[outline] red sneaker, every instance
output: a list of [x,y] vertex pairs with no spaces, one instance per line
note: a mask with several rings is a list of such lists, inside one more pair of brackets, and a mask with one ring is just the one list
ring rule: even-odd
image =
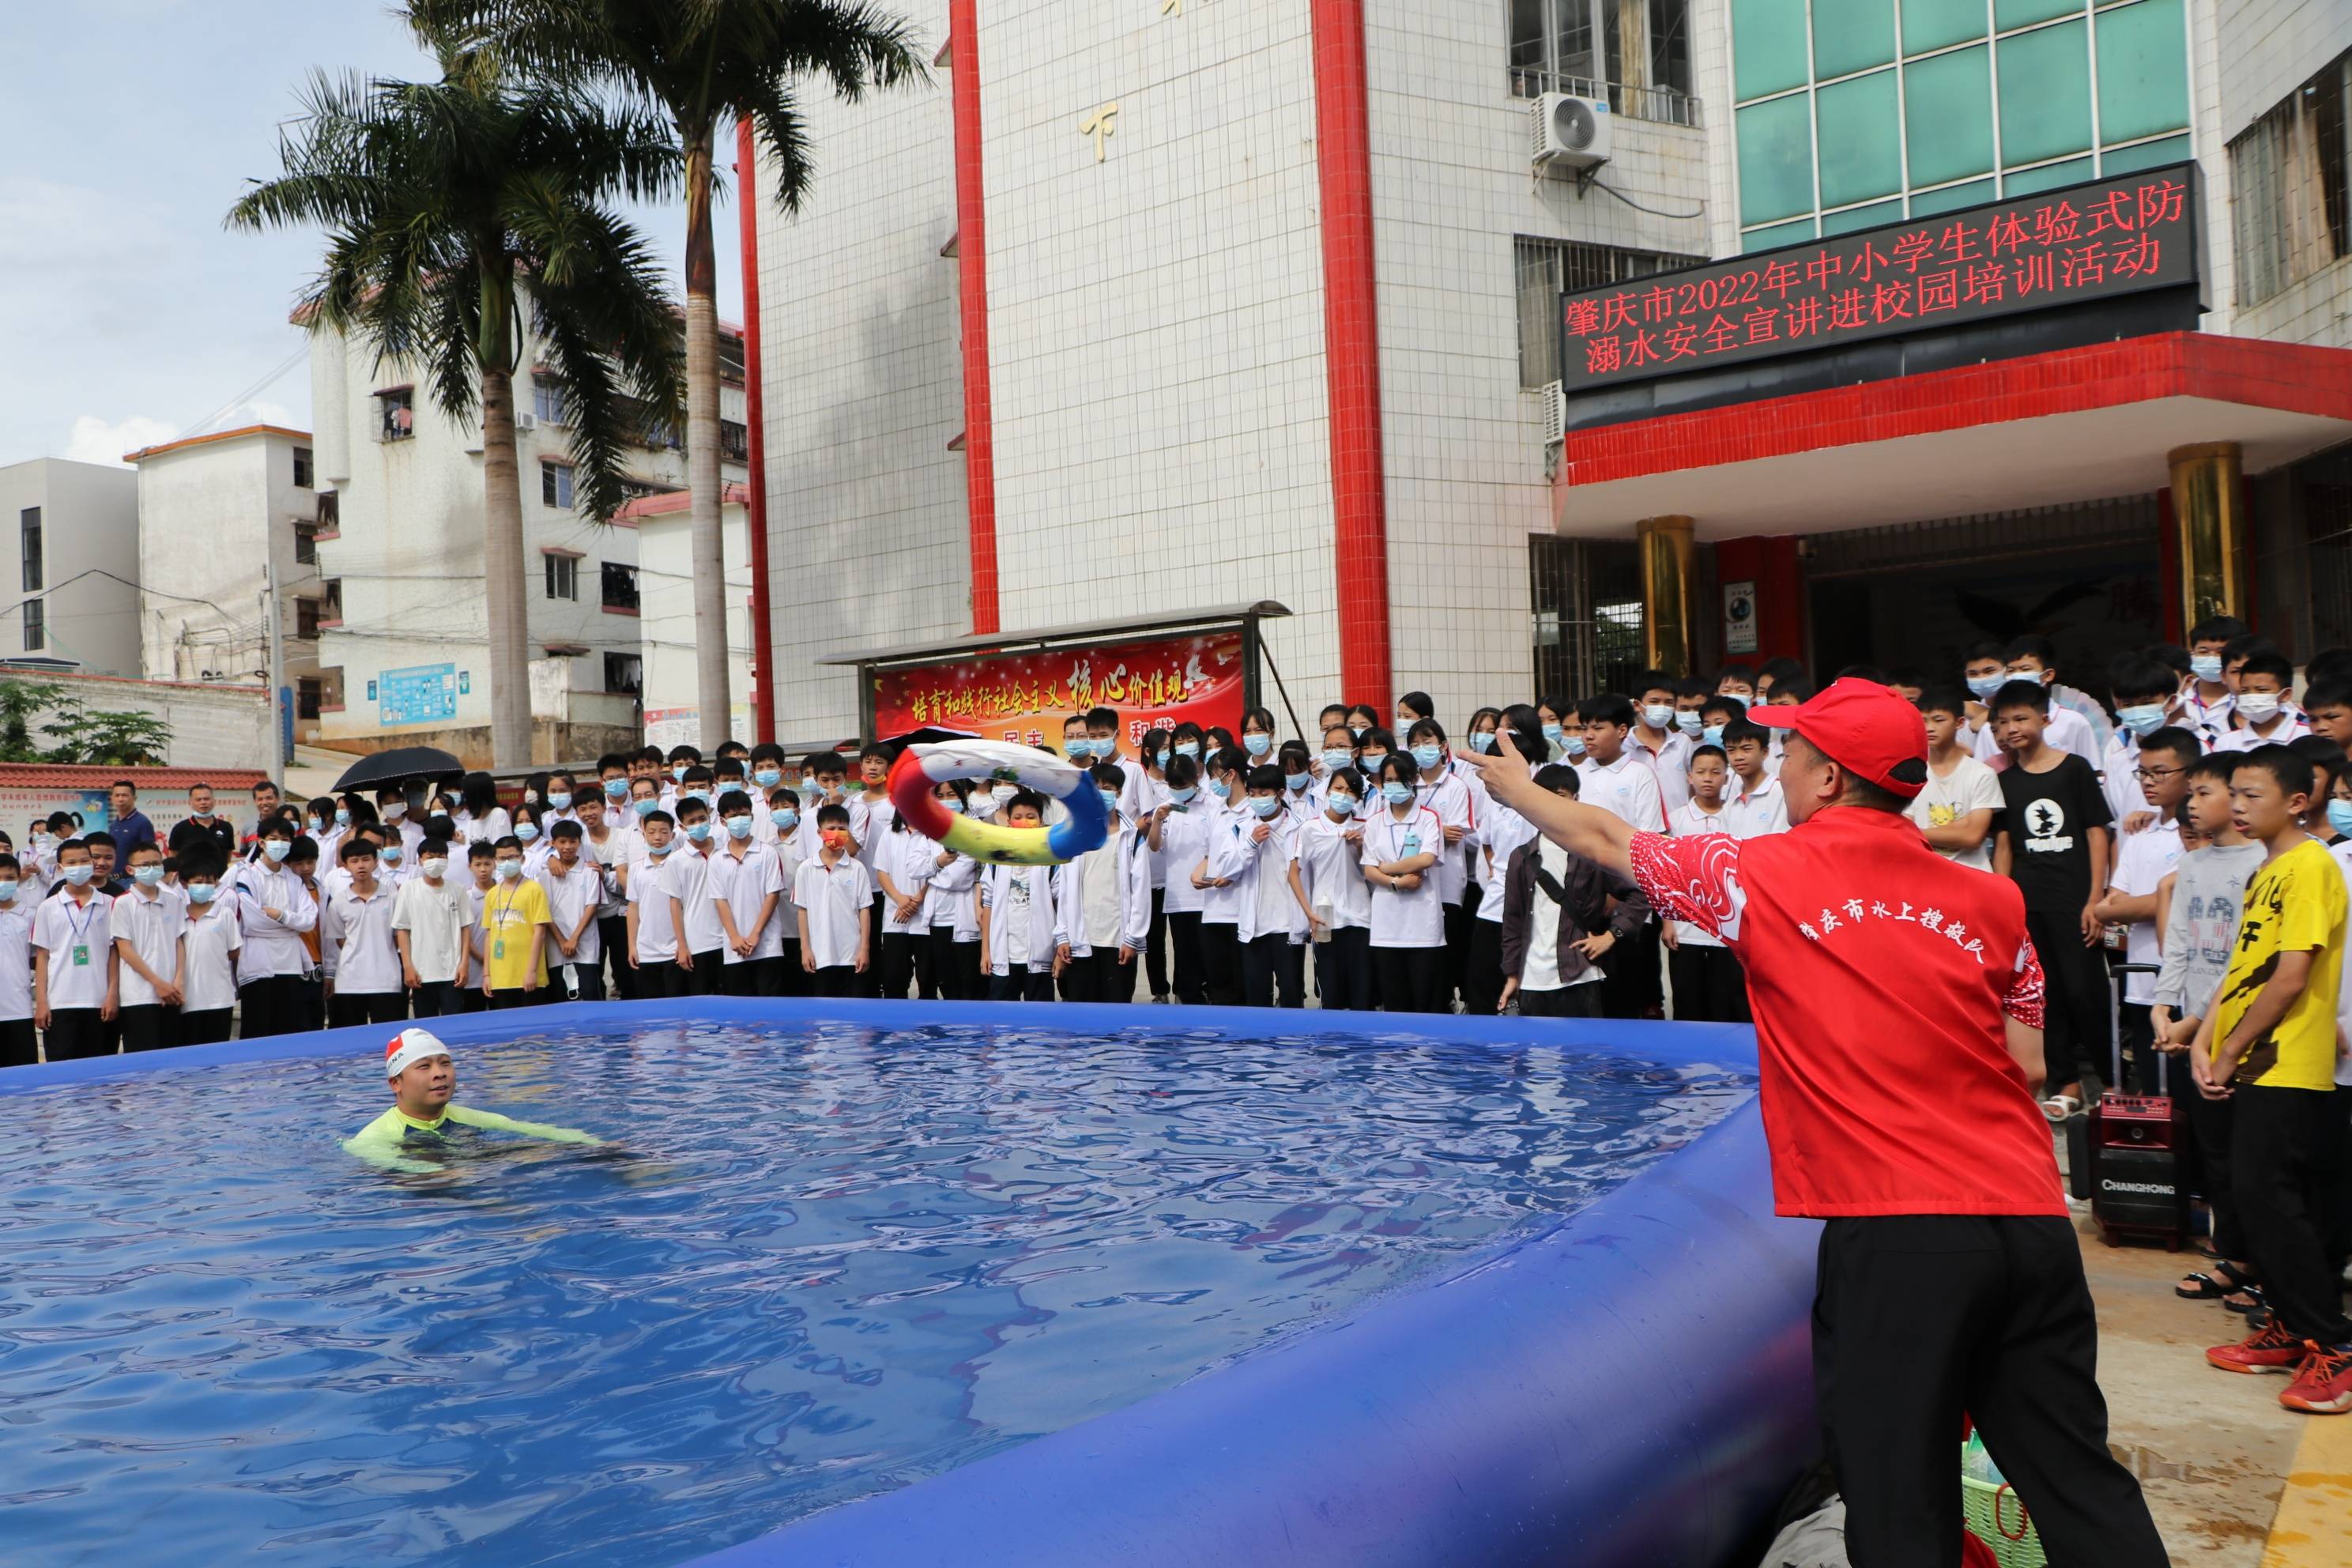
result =
[[2338,1346],[2331,1350],[2311,1344],[2307,1357],[2279,1401],[2288,1408],[2312,1414],[2352,1414],[2352,1346]]
[[2210,1364],[2222,1370],[2243,1373],[2294,1373],[2312,1353],[2310,1346],[2273,1321],[2241,1342],[2210,1348],[2205,1354]]

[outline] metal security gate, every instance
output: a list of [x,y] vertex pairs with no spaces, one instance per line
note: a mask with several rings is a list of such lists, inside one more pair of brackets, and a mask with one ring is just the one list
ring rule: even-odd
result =
[[1590,540],[1531,534],[1529,552],[1532,662],[1536,696],[1574,699],[1599,692],[1627,690],[1644,665],[1643,611],[1636,547],[1632,541]]

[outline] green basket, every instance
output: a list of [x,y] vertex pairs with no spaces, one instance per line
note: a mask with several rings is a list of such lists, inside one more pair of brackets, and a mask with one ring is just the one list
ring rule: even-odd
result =
[[1964,1475],[1960,1478],[1963,1488],[1964,1521],[1969,1530],[1990,1548],[2001,1568],[2046,1568],[2047,1557],[2021,1500],[2008,1484],[1980,1481]]

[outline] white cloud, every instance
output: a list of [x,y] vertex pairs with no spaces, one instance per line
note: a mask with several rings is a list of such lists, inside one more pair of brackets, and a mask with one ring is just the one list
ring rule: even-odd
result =
[[82,415],[76,418],[62,457],[69,460],[121,467],[125,454],[173,440],[180,434],[178,426],[166,421],[137,414],[112,424],[97,415]]

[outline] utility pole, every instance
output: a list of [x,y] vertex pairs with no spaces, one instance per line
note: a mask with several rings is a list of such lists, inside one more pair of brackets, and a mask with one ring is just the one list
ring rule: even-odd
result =
[[292,761],[286,745],[287,721],[282,708],[283,662],[282,636],[278,622],[278,575],[273,552],[265,558],[265,587],[261,604],[262,626],[267,655],[267,678],[268,689],[269,752],[277,757],[277,768],[272,772],[281,772]]

